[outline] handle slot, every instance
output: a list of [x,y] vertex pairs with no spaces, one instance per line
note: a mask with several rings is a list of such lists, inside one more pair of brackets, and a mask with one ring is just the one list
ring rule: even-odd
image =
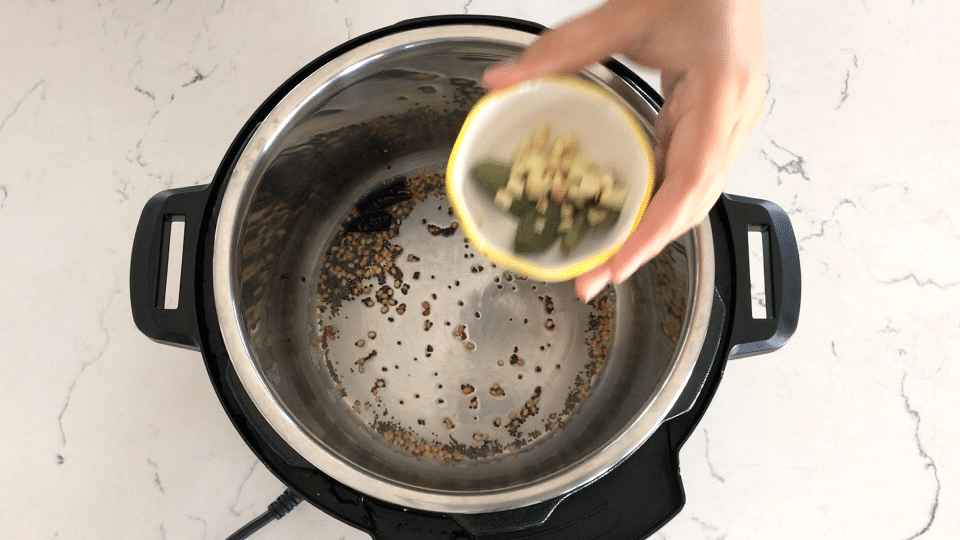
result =
[[773,294],[772,290],[771,261],[769,231],[767,225],[750,225],[747,230],[749,258],[750,293],[751,299],[751,311],[753,319],[770,319],[774,318]]
[[157,309],[174,310],[178,308],[180,297],[180,281],[182,272],[185,226],[185,215],[170,215],[164,217],[158,274]]

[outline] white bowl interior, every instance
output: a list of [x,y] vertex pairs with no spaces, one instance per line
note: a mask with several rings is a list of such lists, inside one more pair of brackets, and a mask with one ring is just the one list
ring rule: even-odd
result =
[[[563,272],[602,253],[616,249],[627,239],[649,188],[650,178],[650,144],[639,139],[646,136],[636,123],[637,119],[613,97],[607,98],[597,94],[577,87],[588,83],[574,80],[573,84],[547,79],[524,84],[504,93],[491,95],[483,106],[477,109],[462,138],[453,168],[452,188],[461,202],[464,220],[469,220],[481,237],[472,239],[482,248],[491,248],[550,272]],[[518,221],[515,217],[497,208],[491,197],[478,186],[469,174],[476,164],[489,160],[508,164],[516,146],[539,126],[546,123],[551,126],[551,140],[562,133],[572,133],[579,140],[581,151],[596,162],[604,170],[610,170],[631,189],[624,207],[615,225],[603,230],[588,230],[582,242],[569,254],[563,254],[558,241],[545,253],[527,256],[514,255],[512,247]]]

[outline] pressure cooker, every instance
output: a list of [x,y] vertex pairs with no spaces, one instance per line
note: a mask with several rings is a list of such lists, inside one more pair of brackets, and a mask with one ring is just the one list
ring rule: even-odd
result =
[[[486,67],[521,53],[544,28],[526,21],[486,16],[448,16],[409,20],[350,40],[309,63],[273,93],[237,134],[210,184],[159,192],[145,206],[134,238],[130,283],[133,316],[140,330],[155,341],[200,351],[223,408],[248,445],[270,471],[314,506],[379,538],[639,538],[654,532],[684,505],[677,453],[707,407],[729,359],[771,352],[783,346],[796,329],[801,298],[798,246],[787,214],[773,203],[724,193],[704,222],[672,243],[625,282],[610,287],[590,304],[576,299],[571,283],[539,283],[498,267],[471,250],[441,189],[444,166],[466,114],[484,91],[479,82]],[[631,111],[650,137],[663,99],[635,72],[615,59],[587,68],[578,76],[609,91]],[[763,238],[764,314],[756,318],[751,305],[749,231]],[[171,222],[184,222],[180,283],[167,284]],[[165,288],[178,287],[179,306],[164,309]]]

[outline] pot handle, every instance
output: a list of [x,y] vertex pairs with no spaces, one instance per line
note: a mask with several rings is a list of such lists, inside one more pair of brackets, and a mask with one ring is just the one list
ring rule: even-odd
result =
[[[147,337],[162,343],[199,351],[199,337],[196,308],[195,277],[197,250],[199,243],[201,218],[209,196],[208,185],[167,190],[154,195],[144,207],[134,236],[130,272],[130,289],[132,313],[136,325]],[[171,222],[184,221],[184,234],[180,281],[178,285],[179,298],[177,308],[164,309],[164,300],[166,291]]]
[[[801,273],[797,241],[789,217],[780,207],[773,203],[763,200],[724,194],[722,198],[730,228],[735,280],[735,295],[733,304],[730,358],[746,357],[774,351],[782,347],[792,336],[797,328],[800,305],[801,283]],[[754,318],[752,311],[749,261],[748,232],[762,232],[764,239],[764,275],[767,314],[766,318]]]

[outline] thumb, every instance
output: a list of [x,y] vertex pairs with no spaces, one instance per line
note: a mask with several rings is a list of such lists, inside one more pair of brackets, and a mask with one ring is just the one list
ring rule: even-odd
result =
[[604,4],[595,10],[565,23],[553,30],[547,31],[524,52],[518,59],[507,61],[492,67],[484,74],[483,85],[490,90],[496,90],[544,75],[556,73],[574,73],[595,62],[603,60],[615,53],[623,51],[629,44],[631,36],[624,36],[610,29],[623,25],[615,9],[611,9],[611,4]]

